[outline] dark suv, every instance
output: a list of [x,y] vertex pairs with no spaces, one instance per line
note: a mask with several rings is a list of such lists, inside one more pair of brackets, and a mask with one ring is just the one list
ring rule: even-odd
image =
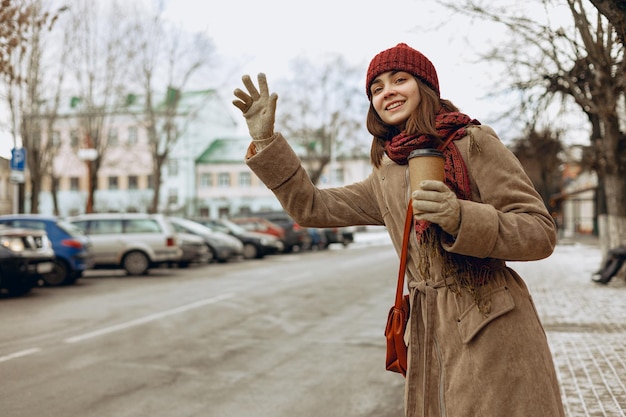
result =
[[21,229],[0,225],[0,295],[19,296],[27,293],[38,284],[41,275],[52,271],[55,259],[55,253],[45,231],[28,229]]
[[50,273],[42,275],[43,284],[50,286],[69,285],[73,284],[82,276],[84,271],[92,267],[93,263],[93,256],[91,252],[91,245],[88,238],[75,226],[54,216],[49,216],[38,214],[15,214],[0,216],[0,223],[11,227],[44,230],[51,242],[56,257],[53,269]]
[[300,226],[284,211],[263,211],[251,213],[247,216],[261,217],[279,225],[285,230],[285,236],[283,240],[284,248],[284,253],[289,253],[295,250],[301,250],[310,246],[310,237],[307,229]]

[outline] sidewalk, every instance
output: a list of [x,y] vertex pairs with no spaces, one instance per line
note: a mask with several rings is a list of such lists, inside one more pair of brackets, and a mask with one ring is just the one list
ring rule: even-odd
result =
[[567,417],[626,417],[626,282],[616,277],[607,286],[591,282],[591,274],[601,265],[601,252],[596,242],[587,240],[583,243],[570,241],[560,241],[553,255],[544,260],[533,262],[512,262],[508,264],[524,278],[529,287],[548,337],[560,381]]

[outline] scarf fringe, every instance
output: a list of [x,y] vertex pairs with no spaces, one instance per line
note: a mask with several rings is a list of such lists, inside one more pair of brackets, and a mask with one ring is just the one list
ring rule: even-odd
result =
[[[461,298],[464,289],[469,293],[479,311],[486,316],[491,312],[491,299],[482,297],[480,288],[490,281],[491,270],[487,265],[487,260],[451,253],[444,250],[440,243],[441,234],[445,233],[436,224],[432,224],[419,236],[418,263],[418,272],[424,281],[431,276],[431,267],[438,262],[442,267],[442,275],[446,282],[446,288]],[[453,277],[453,283],[448,282],[448,277]]]

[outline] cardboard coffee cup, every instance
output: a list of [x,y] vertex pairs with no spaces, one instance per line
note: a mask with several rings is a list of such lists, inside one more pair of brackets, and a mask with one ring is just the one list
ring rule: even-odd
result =
[[414,150],[410,153],[408,158],[411,193],[419,188],[419,184],[424,180],[435,180],[444,181],[444,164],[445,160],[442,152],[436,149],[426,148],[428,149],[418,149]]

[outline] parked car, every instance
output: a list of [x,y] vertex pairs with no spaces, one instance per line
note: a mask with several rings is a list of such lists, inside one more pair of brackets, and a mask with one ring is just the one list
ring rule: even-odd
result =
[[334,243],[341,243],[344,247],[354,242],[354,227],[336,227],[334,228],[325,228],[323,229],[326,239],[326,244],[327,246]]
[[267,219],[260,217],[236,217],[228,219],[232,222],[239,225],[248,231],[260,233],[269,234],[275,236],[282,241],[286,240],[285,239],[285,231],[283,227]]
[[123,268],[130,275],[142,275],[147,273],[149,269],[162,265],[168,265],[179,261],[182,253],[176,232],[166,216],[160,214],[120,213],[94,213],[68,217],[67,221],[79,227],[90,239],[92,246],[94,258],[94,268]]
[[189,233],[201,237],[208,248],[209,256],[209,260],[216,260],[219,262],[226,262],[230,260],[243,257],[244,249],[242,242],[238,239],[230,235],[212,229],[194,221],[178,217],[168,217],[177,232]]
[[247,231],[242,227],[228,220],[224,219],[201,218],[193,220],[209,227],[214,230],[229,234],[239,239],[243,245],[243,255],[245,259],[259,259],[269,255],[282,252],[284,248],[282,241],[276,237],[271,235]]
[[[310,238],[309,234],[305,228],[301,227],[284,211],[264,211],[251,213],[249,216],[259,217],[264,218],[282,227],[286,233],[283,241],[285,253],[289,253],[295,250],[300,250],[310,246]],[[241,216],[233,216],[237,218]]]
[[0,294],[7,296],[19,296],[27,293],[36,286],[41,275],[52,271],[55,260],[55,253],[45,231],[20,228],[14,228],[4,225],[0,225]]
[[93,266],[93,256],[90,241],[78,227],[57,217],[38,214],[14,214],[0,216],[0,224],[4,224],[12,227],[33,229],[45,231],[52,245],[55,255],[54,267],[51,272],[42,275],[41,279],[44,285],[53,286],[74,284],[83,274],[83,272]]
[[210,251],[203,238],[194,234],[177,231],[177,233],[179,240],[179,246],[181,247],[182,253],[181,257],[175,264],[180,268],[186,268],[191,264],[207,264],[211,258]]

